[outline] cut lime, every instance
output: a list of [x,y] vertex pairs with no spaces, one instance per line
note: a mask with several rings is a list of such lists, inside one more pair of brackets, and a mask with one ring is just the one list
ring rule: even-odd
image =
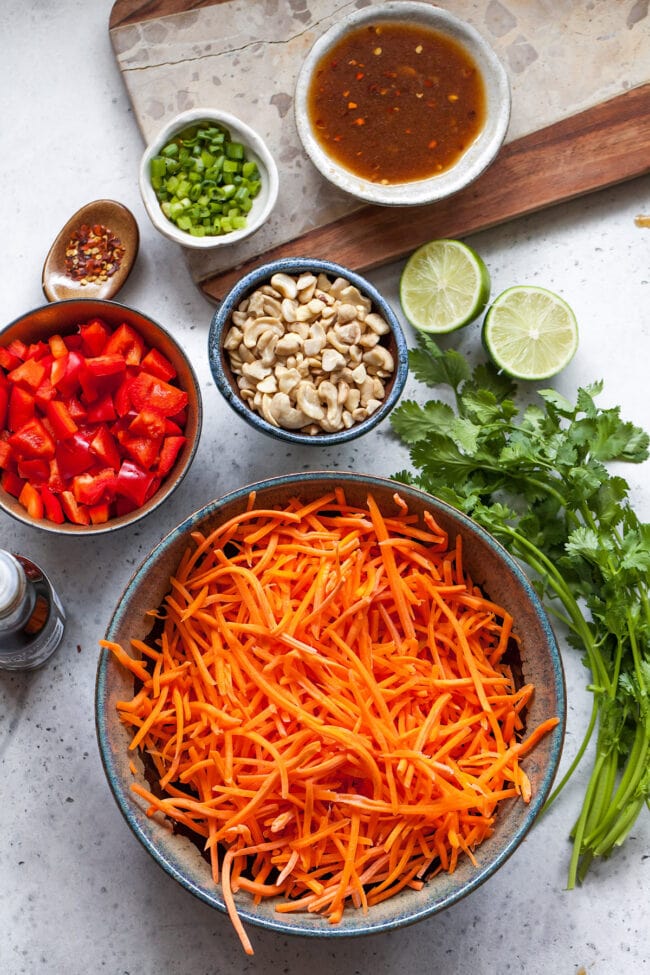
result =
[[457,240],[441,239],[424,244],[409,257],[401,276],[399,294],[403,311],[408,321],[419,331],[439,334],[451,332],[469,324],[483,311],[490,294],[490,279],[488,271],[481,257],[469,246]]
[[575,315],[567,303],[554,292],[535,286],[516,286],[504,290],[492,303],[484,319],[482,337],[486,349],[495,364],[505,373],[514,378],[529,380],[541,380],[554,376],[570,362],[578,347],[578,330]]

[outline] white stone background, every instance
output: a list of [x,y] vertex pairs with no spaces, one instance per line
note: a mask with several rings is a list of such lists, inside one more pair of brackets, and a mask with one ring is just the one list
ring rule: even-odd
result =
[[[141,230],[141,255],[120,299],[166,324],[191,352],[203,393],[205,419],[200,447],[190,474],[167,504],[132,531],[95,539],[57,539],[0,515],[0,546],[28,554],[51,572],[69,614],[65,640],[46,667],[31,675],[0,674],[0,974],[148,975],[261,973],[395,975],[415,971],[454,975],[495,973],[614,975],[650,971],[648,908],[650,901],[650,825],[646,812],[620,852],[593,870],[583,888],[565,891],[570,831],[584,787],[583,773],[494,878],[450,910],[412,927],[358,940],[299,940],[252,929],[256,955],[246,959],[226,917],[197,901],[160,870],[131,835],[111,796],[100,763],[94,729],[94,684],[99,640],[128,577],[161,536],[204,503],[261,476],[308,469],[348,469],[390,475],[408,462],[386,423],[365,438],[335,450],[286,448],[252,431],[225,406],[212,381],[205,352],[212,307],[196,288],[178,248],[153,232],[138,195],[137,172],[143,141],[108,35],[109,0],[5,0],[0,7],[1,142],[0,301],[2,324],[43,303],[39,274],[51,241],[73,211],[94,198],[114,197],[133,209]],[[598,378],[605,380],[604,404],[621,406],[623,416],[650,429],[648,398],[650,230],[639,227],[634,218],[650,211],[649,176],[475,235],[470,240],[489,265],[495,294],[513,283],[536,283],[558,291],[574,306],[581,328],[580,352],[554,384],[565,395]],[[572,759],[589,715],[588,677],[576,653],[563,644],[569,706],[563,767]],[[647,3],[534,4],[549,20],[580,5],[597,17],[616,5],[636,20],[630,29],[648,32]],[[650,464],[625,469],[636,508],[647,521],[650,510]],[[398,312],[397,287],[401,264],[371,274]],[[475,359],[481,355],[478,324],[449,340]],[[410,379],[406,395],[423,399],[428,393]]]

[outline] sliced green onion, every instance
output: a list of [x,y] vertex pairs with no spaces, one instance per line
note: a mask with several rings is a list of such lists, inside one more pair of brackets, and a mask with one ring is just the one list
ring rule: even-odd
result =
[[256,161],[247,158],[247,150],[243,143],[232,141],[229,131],[218,126],[203,124],[186,129],[161,149],[160,153],[151,160],[150,171],[151,183],[164,214],[182,230],[196,237],[223,235],[246,226],[246,217],[261,189],[261,177]]

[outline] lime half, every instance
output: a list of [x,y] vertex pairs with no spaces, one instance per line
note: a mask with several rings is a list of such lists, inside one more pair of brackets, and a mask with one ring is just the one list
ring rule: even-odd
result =
[[471,247],[457,240],[441,239],[424,244],[410,256],[402,273],[399,290],[400,303],[407,320],[417,329],[423,332],[441,334],[453,331],[473,322],[484,309],[490,294],[490,279],[488,271],[482,259]]
[[482,337],[486,349],[495,364],[509,376],[526,380],[541,380],[554,376],[570,362],[578,347],[578,328],[574,312],[563,299],[551,291],[535,286],[516,286],[505,290],[492,303],[484,319]]

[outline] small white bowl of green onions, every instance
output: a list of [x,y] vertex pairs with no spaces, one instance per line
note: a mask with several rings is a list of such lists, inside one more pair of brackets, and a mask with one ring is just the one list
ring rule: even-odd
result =
[[278,195],[278,174],[276,164],[264,141],[250,126],[229,113],[213,109],[194,108],[172,118],[148,145],[141,160],[139,182],[145,208],[154,226],[168,238],[188,248],[207,249],[238,242],[260,228],[273,210]]

